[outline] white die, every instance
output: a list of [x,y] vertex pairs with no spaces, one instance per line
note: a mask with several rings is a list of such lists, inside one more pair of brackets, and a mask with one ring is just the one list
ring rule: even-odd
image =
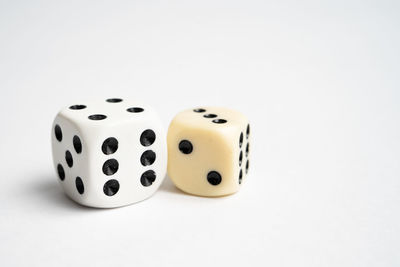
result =
[[53,160],[58,179],[65,193],[73,200],[83,205],[92,207],[107,208],[122,206],[134,203],[150,197],[158,188],[166,175],[167,153],[165,134],[157,114],[151,107],[124,99],[114,98],[100,101],[80,103],[63,109],[55,118],[52,129],[52,144]]

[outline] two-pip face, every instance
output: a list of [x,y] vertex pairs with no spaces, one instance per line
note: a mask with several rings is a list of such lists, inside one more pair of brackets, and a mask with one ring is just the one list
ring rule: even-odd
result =
[[168,148],[168,174],[177,187],[186,192],[191,194],[205,196],[221,196],[231,194],[239,190],[240,186],[245,178],[249,168],[249,155],[250,145],[249,141],[250,127],[247,118],[237,111],[231,110],[224,108],[208,107],[185,110],[178,114],[173,120],[170,125],[167,138]]

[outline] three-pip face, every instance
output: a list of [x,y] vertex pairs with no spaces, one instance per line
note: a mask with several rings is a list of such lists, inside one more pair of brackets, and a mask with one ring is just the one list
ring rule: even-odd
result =
[[221,196],[231,194],[238,191],[248,172],[249,168],[249,155],[250,145],[249,141],[250,133],[250,126],[246,117],[240,113],[236,111],[224,108],[212,107],[203,107],[184,111],[180,113],[174,118],[169,127],[167,139],[168,147],[168,174],[177,187],[186,192],[191,194],[203,196]]
[[81,103],[65,108],[59,112],[54,121],[52,129],[52,147],[54,164],[61,186],[69,197],[82,205],[105,208],[122,206],[143,200],[149,197],[157,190],[165,176],[167,163],[167,153],[165,135],[160,121],[156,113],[151,107],[125,99],[114,98],[105,100]]

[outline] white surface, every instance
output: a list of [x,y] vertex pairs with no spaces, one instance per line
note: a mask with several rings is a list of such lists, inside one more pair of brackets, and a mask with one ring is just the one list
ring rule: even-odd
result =
[[[400,148],[399,3],[395,1],[284,1],[214,1],[92,1],[68,1],[62,4],[54,1],[1,1],[0,6],[0,110],[1,130],[0,259],[3,266],[230,266],[400,266]],[[239,109],[251,119],[253,138],[251,172],[246,183],[238,194],[223,198],[200,198],[179,193],[167,179],[158,192],[148,200],[125,208],[101,210],[80,207],[63,195],[51,164],[50,131],[52,120],[61,107],[82,98],[131,96],[149,100],[161,114],[165,127],[177,111],[197,105],[221,105]]]
[[[65,173],[65,179],[58,181],[67,195],[77,202],[86,206],[110,208],[123,206],[144,200],[153,195],[160,186],[166,174],[167,168],[167,153],[166,132],[156,111],[151,107],[144,103],[125,98],[120,103],[110,103],[102,99],[92,101],[84,100],[77,100],[71,105],[84,104],[86,108],[78,110],[71,110],[68,106],[63,108],[55,119],[51,129],[55,129],[55,125],[59,125],[63,134],[61,142],[57,140],[53,130],[51,130],[54,171],[60,163]],[[101,150],[104,140],[111,137],[116,138],[118,142],[118,148],[114,153],[106,155]],[[116,179],[119,184],[119,189],[114,196],[108,196],[102,191],[105,182]],[[102,170],[106,160],[116,159],[119,164],[118,170],[113,175],[105,175]],[[156,161],[150,166],[144,166],[140,163],[142,154],[146,151],[152,151],[156,153]],[[140,143],[142,133],[149,128],[155,133],[155,141],[146,147]],[[146,187],[141,184],[141,176],[147,171],[152,171],[157,178],[151,185]],[[83,148],[80,154],[76,153],[72,140],[75,135],[80,137]],[[78,175],[82,179],[84,187],[84,193],[80,194],[77,189],[75,179]],[[73,159],[73,165],[69,167],[65,159],[66,151],[70,151]],[[105,120],[89,120],[88,117],[94,114],[106,115]],[[143,107],[143,112],[137,113],[126,112],[131,107]]]

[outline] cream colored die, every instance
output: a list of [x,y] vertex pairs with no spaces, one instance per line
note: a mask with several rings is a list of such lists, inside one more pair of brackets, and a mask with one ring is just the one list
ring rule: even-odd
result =
[[168,174],[178,188],[188,193],[203,196],[221,196],[231,194],[238,191],[249,169],[249,141],[250,127],[247,118],[239,112],[225,108],[215,107],[207,107],[187,110],[180,113],[173,119],[169,127],[167,139],[168,151]]

